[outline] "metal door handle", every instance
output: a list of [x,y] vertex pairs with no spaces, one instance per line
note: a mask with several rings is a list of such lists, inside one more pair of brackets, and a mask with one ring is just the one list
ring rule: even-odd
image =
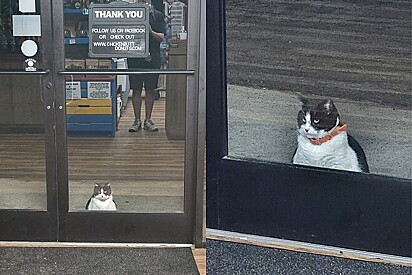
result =
[[23,69],[19,70],[9,69],[2,69],[4,70],[0,70],[0,75],[45,75],[49,74],[50,70],[49,69],[41,70],[43,69],[38,69],[35,71],[26,71]]
[[166,75],[173,74],[181,74],[192,75],[196,72],[193,70],[186,70],[170,69],[164,70],[142,69],[107,69],[103,70],[89,69],[82,70],[60,70],[57,74],[64,75],[125,75],[148,74],[162,74]]

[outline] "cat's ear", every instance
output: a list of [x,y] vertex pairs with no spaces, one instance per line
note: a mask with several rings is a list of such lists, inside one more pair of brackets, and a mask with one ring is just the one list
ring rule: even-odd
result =
[[300,95],[299,98],[300,102],[302,103],[302,107],[310,105],[309,104],[309,99],[304,97]]
[[100,185],[97,183],[95,183],[94,186],[97,187]]
[[110,183],[108,181],[105,185],[105,186],[110,187]]
[[328,115],[332,113],[335,109],[335,107],[332,100],[331,99],[327,99],[323,101],[321,102],[323,103],[321,103],[327,114]]

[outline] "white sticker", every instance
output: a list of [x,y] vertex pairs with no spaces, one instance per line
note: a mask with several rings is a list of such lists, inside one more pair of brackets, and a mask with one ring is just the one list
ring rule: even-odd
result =
[[111,89],[110,82],[95,82],[89,81],[88,83],[87,90],[88,98],[101,99],[106,99],[111,98],[110,91]]
[[12,15],[13,27],[13,36],[41,36],[41,22],[40,15]]
[[37,53],[38,49],[38,47],[35,41],[31,40],[27,40],[23,42],[21,46],[21,50],[24,55],[28,57],[32,57],[33,56]]
[[35,1],[36,0],[19,0],[19,11],[23,13],[32,13],[36,12]]
[[37,61],[35,59],[29,58],[30,59],[26,59],[25,62],[26,66],[25,71],[29,71],[32,72],[37,71],[37,69],[36,65]]
[[81,98],[81,88],[80,81],[67,81],[66,84],[66,99],[77,99]]

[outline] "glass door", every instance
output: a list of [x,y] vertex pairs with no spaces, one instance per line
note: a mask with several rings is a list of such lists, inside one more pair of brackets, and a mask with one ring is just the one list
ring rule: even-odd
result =
[[[200,80],[200,3],[183,1],[129,1],[125,2],[103,1],[18,1],[0,0],[1,19],[0,24],[0,186],[3,191],[0,196],[0,240],[80,241],[179,243],[192,243],[201,241],[202,217],[202,203],[204,124],[198,117],[199,110],[204,110],[204,88]],[[115,18],[96,26],[90,22],[89,13],[93,7],[107,17],[123,12],[137,18],[144,14],[144,18],[135,24],[130,22],[115,22]],[[133,42],[123,57],[118,51],[124,50],[124,43]],[[106,56],[99,56],[99,44],[90,43],[106,39],[99,43]],[[109,30],[105,37],[100,31]]]
[[0,197],[0,240],[57,240],[56,191],[56,175],[54,167],[55,160],[54,133],[54,85],[52,79],[53,68],[52,43],[51,39],[50,7],[47,1],[20,1],[0,0],[0,128],[0,187],[2,191]]
[[197,189],[197,166],[202,164],[197,156],[197,134],[199,130],[197,119],[199,96],[198,76],[200,3],[180,1],[104,1],[88,1],[82,2],[64,1],[55,5],[54,18],[59,14],[62,18],[55,24],[56,44],[61,43],[62,51],[56,63],[59,68],[58,82],[61,89],[56,97],[57,105],[61,107],[57,114],[57,137],[59,173],[59,215],[61,240],[70,241],[155,242],[193,243],[195,235],[195,193]]

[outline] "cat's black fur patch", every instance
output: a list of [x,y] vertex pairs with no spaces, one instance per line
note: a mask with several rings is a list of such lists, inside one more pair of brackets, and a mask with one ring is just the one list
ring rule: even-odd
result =
[[348,134],[348,143],[351,148],[355,151],[359,164],[360,169],[361,167],[362,172],[366,173],[370,173],[369,168],[369,166],[367,162],[366,156],[363,149],[360,145],[356,140],[355,138]]
[[[332,100],[326,99],[319,103],[305,98],[300,98],[302,105],[302,110],[299,111],[297,119],[298,125],[299,126],[305,123],[305,113],[308,112],[310,113],[312,120],[311,124],[315,130],[323,129],[327,131],[331,130],[336,124],[337,118],[339,118],[339,114]],[[320,121],[317,123],[313,122],[315,121]]]

